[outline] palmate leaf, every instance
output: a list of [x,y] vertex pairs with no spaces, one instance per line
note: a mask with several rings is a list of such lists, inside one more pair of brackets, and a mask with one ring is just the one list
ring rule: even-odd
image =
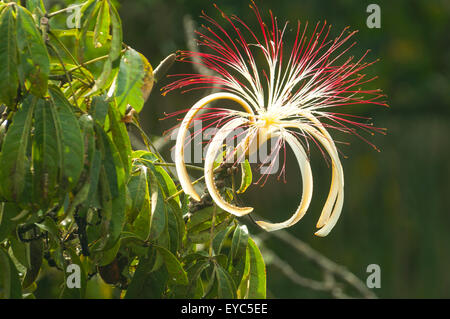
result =
[[20,6],[16,6],[17,10],[17,41],[19,56],[19,77],[22,84],[34,94],[37,96],[43,97],[47,92],[48,81],[50,69],[50,60],[49,55],[40,33],[31,14],[25,9]]
[[0,41],[0,104],[5,104],[9,106],[13,105],[17,95],[18,85],[18,79],[17,66],[18,62],[16,34],[16,24],[14,16],[13,7],[8,5],[2,12],[0,16],[0,33],[2,36],[2,41]]
[[13,116],[12,123],[7,132],[0,154],[0,179],[2,182],[0,185],[1,194],[8,200],[15,201],[19,200],[22,193],[25,187],[25,178],[28,164],[27,153],[30,138],[30,134],[34,109],[38,99],[30,95],[24,100],[18,112]]

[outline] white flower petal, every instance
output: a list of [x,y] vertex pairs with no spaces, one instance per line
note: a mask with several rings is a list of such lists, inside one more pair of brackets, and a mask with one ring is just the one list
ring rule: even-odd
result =
[[289,227],[293,225],[299,221],[305,214],[309,206],[311,200],[313,188],[313,182],[312,173],[309,161],[307,156],[301,143],[297,140],[295,136],[285,131],[282,136],[292,149],[298,161],[302,176],[303,189],[301,202],[295,213],[287,220],[283,222],[277,223],[272,223],[261,221],[255,221],[258,225],[267,231],[273,231]]
[[186,135],[193,119],[200,110],[208,104],[215,100],[222,99],[229,99],[234,101],[241,105],[245,110],[247,112],[252,115],[254,114],[251,108],[243,99],[236,95],[229,93],[214,93],[203,98],[194,104],[194,105],[188,112],[184,118],[180,126],[177,137],[175,149],[175,161],[177,174],[182,188],[186,194],[190,196],[196,201],[200,201],[200,197],[195,190],[192,184],[185,165],[184,158],[184,151]]
[[253,207],[238,207],[231,204],[224,200],[221,196],[215,184],[214,179],[214,162],[219,151],[223,146],[223,142],[226,137],[236,128],[241,125],[248,122],[248,120],[243,118],[238,118],[230,121],[221,128],[216,134],[210,143],[208,149],[206,156],[205,163],[205,179],[206,185],[210,195],[214,201],[219,207],[228,212],[234,215],[239,216],[243,216],[253,211]]
[[[336,202],[333,201],[334,207],[330,214],[327,210],[325,213],[330,215],[323,215],[322,219],[323,227],[314,234],[322,237],[327,235],[335,225],[339,217],[342,210],[344,195],[344,184],[343,171],[336,148],[333,141],[325,136],[315,128],[313,126],[305,124],[301,124],[299,128],[309,133],[323,145],[331,157],[333,169],[333,173],[335,177],[332,182],[330,194],[335,192],[337,191]],[[330,195],[328,199],[330,199]],[[322,214],[324,214],[323,210]]]

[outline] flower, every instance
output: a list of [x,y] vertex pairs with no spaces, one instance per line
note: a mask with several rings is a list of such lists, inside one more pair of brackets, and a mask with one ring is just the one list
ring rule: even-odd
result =
[[[347,27],[333,40],[329,40],[330,27],[326,23],[317,23],[308,39],[308,22],[304,27],[298,21],[294,43],[290,49],[288,59],[284,55],[285,47],[284,40],[288,26],[287,22],[280,28],[276,17],[270,11],[270,25],[264,22],[254,2],[250,6],[258,21],[259,29],[254,31],[237,16],[228,16],[218,9],[233,33],[228,33],[223,26],[203,12],[202,17],[210,24],[197,33],[199,46],[208,48],[211,53],[181,51],[178,60],[201,65],[211,70],[214,74],[180,74],[178,79],[163,88],[166,93],[175,89],[186,88],[184,92],[195,89],[220,88],[219,92],[203,97],[188,110],[179,128],[175,148],[175,160],[177,173],[183,190],[196,201],[200,200],[187,173],[184,161],[184,151],[188,129],[194,119],[214,119],[213,125],[220,128],[210,142],[204,165],[206,186],[213,200],[224,210],[237,216],[242,216],[253,212],[253,207],[238,207],[224,200],[214,182],[213,168],[216,157],[223,145],[224,139],[237,128],[245,128],[245,136],[233,151],[233,155],[241,158],[247,156],[269,139],[276,138],[280,149],[288,144],[294,152],[302,174],[302,196],[300,204],[292,217],[282,223],[257,222],[264,230],[271,231],[292,226],[302,218],[308,209],[313,191],[312,173],[305,145],[309,148],[310,140],[326,152],[331,160],[332,177],[330,190],[317,224],[318,230],[315,235],[326,236],[335,225],[341,213],[344,200],[344,175],[337,148],[327,129],[332,128],[364,138],[355,131],[356,126],[366,131],[383,133],[383,129],[376,128],[371,124],[358,122],[353,118],[368,119],[346,114],[331,112],[330,108],[369,103],[383,105],[379,100],[382,95],[379,90],[361,89],[362,85],[374,79],[359,73],[372,63],[362,62],[368,51],[355,62],[353,56],[339,62],[355,43],[344,46],[357,31],[349,32]],[[216,100],[230,100],[239,104],[243,111],[215,109],[212,114],[199,116],[200,111]]]

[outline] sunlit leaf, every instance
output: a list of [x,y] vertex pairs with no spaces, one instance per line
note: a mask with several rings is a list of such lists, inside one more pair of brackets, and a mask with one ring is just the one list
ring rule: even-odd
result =
[[248,287],[247,297],[250,299],[262,299],[266,298],[266,273],[265,264],[262,256],[258,248],[253,239],[249,238],[248,241],[248,252],[250,260],[249,280]]
[[249,186],[251,185],[252,181],[252,172],[251,167],[247,159],[245,159],[245,161],[241,163],[241,172],[242,178],[240,187],[237,193],[244,193]]
[[114,94],[117,106],[121,115],[124,116],[128,105],[130,105],[138,112],[140,112],[144,103],[144,98],[141,89],[143,85],[143,81],[145,74],[144,62],[140,53],[131,48],[129,48],[122,57],[120,63],[119,72],[114,84],[115,90]]

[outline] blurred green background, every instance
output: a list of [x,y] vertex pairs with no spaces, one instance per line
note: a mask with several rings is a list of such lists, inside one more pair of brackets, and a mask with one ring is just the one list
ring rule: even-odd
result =
[[[382,152],[377,151],[354,136],[334,134],[339,139],[352,144],[338,146],[348,158],[342,160],[346,184],[344,208],[340,220],[329,236],[322,238],[314,237],[315,225],[329,190],[331,172],[318,152],[311,154],[315,188],[311,207],[302,221],[289,229],[291,233],[334,261],[345,266],[365,282],[367,264],[378,264],[381,268],[381,288],[373,291],[381,298],[450,298],[450,142],[450,2],[445,0],[352,1],[348,0],[265,0],[256,2],[266,20],[270,8],[280,21],[308,21],[313,24],[324,20],[333,25],[331,36],[337,36],[345,26],[358,30],[354,54],[359,57],[367,49],[372,49],[366,61],[381,60],[365,72],[380,77],[367,87],[380,88],[387,94],[388,108],[371,105],[357,108],[356,113],[373,117],[376,126],[388,128],[387,136],[377,135],[368,137]],[[154,67],[168,54],[187,47],[183,26],[183,17],[188,14],[199,24],[204,23],[199,17],[202,10],[220,20],[211,0],[134,0],[119,2],[124,31],[124,42],[146,55]],[[273,221],[281,221],[290,215],[297,206],[301,196],[297,166],[291,157],[288,164],[287,185],[271,177],[263,188],[255,186],[246,194],[245,203],[254,206],[257,213]],[[197,92],[182,94],[175,92],[164,97],[154,91],[140,116],[147,131],[153,135],[159,135],[174,125],[174,121],[160,121],[164,114],[192,106],[195,100],[207,92]],[[269,297],[282,298],[329,298],[328,294],[320,293],[295,285],[274,266],[269,264],[267,269]],[[300,274],[312,278],[321,279],[317,269],[291,248],[271,236],[264,243]],[[251,26],[256,26],[256,21],[245,0],[215,1],[225,13],[238,15]],[[369,29],[366,25],[367,7],[371,2],[381,6],[381,29]],[[186,64],[176,63],[169,73],[191,71]],[[164,79],[153,89],[158,90],[170,81]],[[164,148],[167,155],[172,141]],[[260,232],[255,228],[251,228],[253,233]]]

